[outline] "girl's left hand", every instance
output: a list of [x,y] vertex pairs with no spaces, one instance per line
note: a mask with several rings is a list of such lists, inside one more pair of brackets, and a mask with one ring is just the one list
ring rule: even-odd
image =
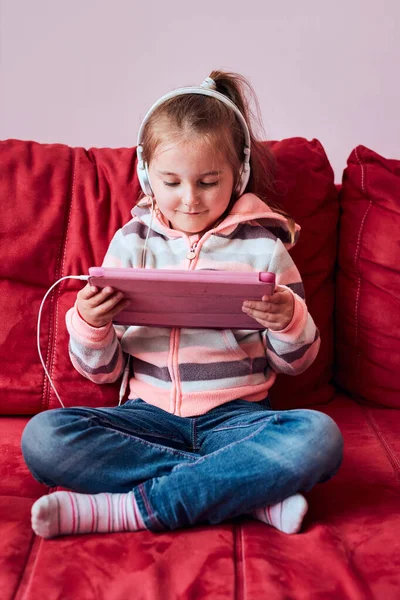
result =
[[253,318],[264,327],[273,331],[278,331],[287,327],[293,317],[294,309],[294,298],[292,293],[287,289],[277,285],[272,296],[263,296],[261,301],[245,301],[241,310]]

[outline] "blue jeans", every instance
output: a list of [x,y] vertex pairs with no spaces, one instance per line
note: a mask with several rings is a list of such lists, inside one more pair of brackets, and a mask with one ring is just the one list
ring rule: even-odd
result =
[[33,476],[40,482],[52,487],[60,486],[82,493],[94,494],[102,492],[126,493],[132,489],[146,527],[152,531],[173,530],[197,524],[215,524],[250,511],[260,506],[274,504],[296,493],[310,490],[315,484],[329,479],[337,472],[342,460],[343,438],[335,422],[323,413],[309,409],[278,411],[271,410],[267,399],[254,403],[242,400],[233,400],[197,417],[178,417],[139,399],[129,400],[122,406],[109,408],[64,408],[49,410],[33,416],[24,429],[21,442],[24,459]]

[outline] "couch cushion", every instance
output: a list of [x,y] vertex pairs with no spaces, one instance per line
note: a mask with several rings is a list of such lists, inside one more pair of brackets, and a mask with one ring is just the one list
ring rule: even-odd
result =
[[[0,142],[0,195],[2,202],[0,264],[0,360],[3,367],[0,378],[0,414],[33,414],[50,407],[60,406],[40,364],[36,343],[37,320],[40,304],[46,292],[55,281],[66,275],[87,274],[89,266],[101,264],[109,242],[117,229],[131,218],[130,211],[138,196],[139,185],[134,175],[136,153],[134,149],[93,149],[88,151],[59,144],[42,144],[12,140]],[[68,354],[68,339],[65,323],[65,313],[75,300],[77,292],[85,283],[71,280],[63,282],[52,291],[44,306],[41,323],[41,346],[45,364],[65,405],[108,406],[116,405],[119,383],[99,386],[82,377],[72,366]]]
[[[37,317],[44,294],[56,280],[67,275],[87,274],[89,266],[101,264],[108,245],[115,231],[131,218],[130,210],[137,200],[140,189],[136,174],[136,149],[93,149],[73,148],[63,145],[7,140],[0,143],[0,196],[2,200],[2,241],[0,252],[0,360],[3,367],[0,379],[0,414],[33,414],[39,411],[60,406],[39,362],[36,344]],[[322,336],[321,350],[315,362],[305,373],[294,378],[280,375],[271,395],[273,406],[287,408],[330,400],[334,390],[329,383],[332,374],[333,350],[333,266],[335,258],[338,202],[332,171],[321,144],[317,140],[307,141],[300,137],[269,143],[278,163],[276,193],[272,199],[279,202],[303,226],[300,240],[292,252],[303,278],[309,307]],[[117,404],[119,383],[99,386],[82,377],[72,366],[68,354],[68,337],[65,325],[65,313],[74,302],[77,292],[85,283],[69,280],[61,283],[49,294],[42,313],[40,342],[46,366],[65,405],[110,406]]]
[[[373,408],[359,405],[345,396],[338,396],[329,405],[313,407],[328,414],[337,422],[344,436],[344,461],[339,471],[330,481],[316,486],[307,494],[309,509],[300,535],[288,536],[244,515],[215,526],[200,526],[164,533],[142,532],[69,536],[46,540],[34,537],[30,528],[29,510],[39,490],[25,485],[27,474],[21,468],[16,476],[22,483],[19,498],[14,485],[9,494],[0,493],[0,576],[2,583],[2,600],[14,598],[70,598],[106,600],[126,599],[135,589],[135,598],[146,600],[157,598],[211,598],[221,600],[235,597],[244,600],[307,598],[363,600],[371,598],[397,600],[400,583],[400,449],[398,438],[400,411],[388,408]],[[19,428],[7,418],[0,420],[0,439],[8,436],[8,452],[13,458],[20,452],[19,433],[27,420],[21,418]],[[4,467],[7,462],[5,447],[0,455]]]
[[[168,534],[155,534],[145,530],[133,533],[101,534],[94,536],[69,536],[47,540],[37,538],[37,544],[30,556],[25,571],[20,571],[19,594],[17,598],[33,600],[53,599],[102,600],[156,600],[195,599],[230,600],[235,597],[234,529],[230,523],[218,526],[193,528],[190,532],[181,530]],[[2,600],[12,600],[14,596],[2,596]]]
[[400,220],[400,160],[389,160],[362,146],[358,146],[351,154],[344,174],[340,200],[341,207],[336,306],[336,343],[337,365],[336,380],[346,390],[362,401],[400,408],[400,246],[399,242]]
[[23,497],[37,498],[47,492],[48,488],[35,480],[28,469],[23,458],[21,450],[21,437],[26,424],[30,419],[26,417],[6,417],[2,416],[0,419],[0,496]]
[[317,139],[309,141],[302,138],[292,138],[277,142],[271,142],[270,146],[277,163],[276,192],[271,199],[281,205],[302,227],[298,243],[290,252],[301,274],[303,280],[308,308],[321,334],[321,345],[319,353],[313,364],[303,373],[294,377],[280,374],[270,392],[271,405],[275,408],[293,408],[327,402],[334,396],[334,390],[330,383],[333,373],[334,332],[333,325],[334,290],[334,275],[337,247],[337,227],[339,211],[338,194],[334,182],[334,174],[323,147]]
[[22,576],[30,564],[32,546],[35,541],[35,535],[30,526],[30,517],[32,501],[28,498],[5,496],[0,495],[0,596],[2,600],[11,600],[22,597],[16,595],[20,587]]
[[[302,532],[295,536],[284,536],[275,530],[249,522],[240,526],[241,552],[244,557],[242,580],[243,598],[251,600],[298,598],[344,599],[353,600],[377,599],[398,600],[400,585],[400,514],[398,509],[400,500],[400,448],[398,442],[398,432],[400,428],[400,410],[361,406],[343,396],[337,396],[329,405],[317,407],[335,420],[344,435],[344,460],[338,472],[330,481],[317,485],[306,495],[309,505]],[[376,424],[380,425],[378,436]]]

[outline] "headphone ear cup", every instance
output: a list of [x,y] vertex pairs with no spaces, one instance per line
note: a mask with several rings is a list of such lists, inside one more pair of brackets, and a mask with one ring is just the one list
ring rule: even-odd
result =
[[239,180],[235,189],[239,196],[241,196],[244,192],[250,177],[250,173],[249,170],[246,170],[244,164],[242,164],[240,172],[240,175]]
[[141,161],[138,161],[137,169],[137,173],[140,184],[143,191],[147,196],[154,197],[154,193],[151,186],[149,176],[147,164],[146,161],[142,163],[143,167],[140,166]]

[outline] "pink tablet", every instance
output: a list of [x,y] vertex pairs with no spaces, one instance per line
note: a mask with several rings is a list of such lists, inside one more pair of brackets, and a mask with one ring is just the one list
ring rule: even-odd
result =
[[89,284],[102,288],[109,286],[121,291],[131,300],[130,304],[113,319],[114,324],[171,327],[234,329],[263,329],[260,324],[242,311],[243,300],[261,300],[263,295],[271,295],[275,288],[275,274],[267,272],[245,272],[202,270],[178,270],[123,268],[91,267],[89,271]]

